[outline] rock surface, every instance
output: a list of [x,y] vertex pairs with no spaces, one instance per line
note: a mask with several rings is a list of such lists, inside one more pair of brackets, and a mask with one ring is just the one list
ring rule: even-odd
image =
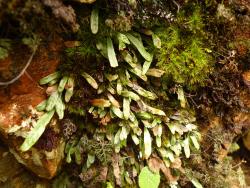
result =
[[17,162],[14,156],[9,152],[7,148],[0,146],[0,187],[3,188],[19,188],[28,187],[33,188],[38,187],[49,188],[49,184],[47,180],[42,180],[36,177],[31,173],[24,169],[21,164]]
[[[21,152],[19,149],[24,139],[23,138],[31,128],[31,122],[36,120],[41,114],[36,111],[34,107],[46,98],[45,89],[38,85],[38,80],[47,75],[55,71],[60,61],[59,53],[62,46],[61,40],[57,39],[56,41],[50,42],[48,46],[40,46],[36,53],[36,54],[27,70],[18,81],[8,86],[0,88],[0,132],[1,138],[9,147],[10,152],[13,153],[17,160],[37,175],[44,178],[50,179],[55,176],[60,166],[63,157],[64,143],[60,137],[56,138],[57,141],[53,147],[46,151],[46,148],[34,146],[32,149],[26,152]],[[49,126],[55,133],[59,133],[58,123],[55,118]],[[8,61],[7,65],[14,63],[14,58],[8,57]],[[43,141],[39,141],[44,138],[42,136],[38,142],[49,142],[56,139],[50,139]],[[0,71],[1,74],[7,71],[2,68],[3,72]],[[50,134],[47,130],[46,134]]]

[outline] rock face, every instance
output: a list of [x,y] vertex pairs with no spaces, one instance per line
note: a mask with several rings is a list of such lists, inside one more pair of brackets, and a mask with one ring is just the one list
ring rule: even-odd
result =
[[15,157],[9,152],[8,148],[6,148],[2,146],[0,146],[0,187],[3,188],[17,188],[28,187],[33,188],[38,187],[40,186],[45,188],[49,188],[49,184],[47,180],[42,180],[34,176],[34,174],[30,173],[22,167],[22,165],[16,161]]
[[[38,80],[47,75],[55,71],[59,63],[59,52],[61,48],[61,42],[59,39],[52,42],[47,46],[40,46],[36,53],[36,54],[31,63],[31,64],[21,78],[13,84],[5,87],[0,88],[0,137],[9,147],[10,152],[13,153],[18,161],[40,177],[50,179],[55,176],[60,166],[63,157],[64,143],[62,139],[59,136],[58,120],[54,119],[48,126],[50,131],[44,131],[49,136],[43,135],[38,142],[38,144],[32,147],[32,149],[26,152],[21,152],[19,148],[32,125],[32,122],[42,115],[33,108],[46,98],[45,89],[38,85]],[[9,64],[13,63],[13,58],[8,57]]]

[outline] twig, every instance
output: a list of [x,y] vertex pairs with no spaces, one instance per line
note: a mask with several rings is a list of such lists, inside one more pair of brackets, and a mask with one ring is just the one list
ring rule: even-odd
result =
[[172,0],[173,2],[177,7],[177,13],[179,13],[180,9],[180,5],[174,0]]
[[237,167],[241,166],[242,163],[246,163],[246,162],[243,158],[240,162],[232,167],[233,169]]
[[19,79],[25,72],[26,70],[29,66],[33,59],[35,53],[37,49],[37,46],[36,46],[31,55],[29,59],[24,67],[18,75],[14,78],[8,81],[4,82],[0,82],[0,86],[4,86],[9,85],[13,83]]

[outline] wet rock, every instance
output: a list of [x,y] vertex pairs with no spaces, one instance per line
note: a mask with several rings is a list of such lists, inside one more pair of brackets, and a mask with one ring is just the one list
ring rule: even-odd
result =
[[250,91],[250,70],[248,71],[247,71],[242,74],[243,80],[246,85],[249,89]]
[[61,19],[72,28],[72,31],[76,32],[79,28],[79,24],[78,26],[76,19],[76,15],[74,10],[69,4],[68,6],[64,5],[62,1],[60,0],[43,0],[43,2],[44,4],[52,9],[52,11],[56,18],[60,18]]
[[[45,135],[42,136],[39,141],[40,144],[33,146],[28,152],[20,152],[20,146],[23,142],[24,138],[32,127],[32,122],[36,121],[42,114],[34,109],[40,102],[46,99],[46,88],[43,88],[38,85],[38,80],[47,75],[55,71],[58,66],[60,58],[59,57],[60,50],[63,44],[60,39],[51,42],[48,46],[40,46],[36,54],[26,72],[22,75],[20,79],[11,85],[0,88],[0,137],[8,146],[10,151],[18,161],[37,175],[44,178],[50,179],[55,176],[59,168],[63,157],[64,143],[62,138],[60,137],[57,119],[53,119],[48,126],[51,131],[45,131]],[[12,62],[14,58],[9,57]]]
[[0,146],[0,187],[3,188],[18,188],[29,187],[34,188],[40,186],[44,187],[45,188],[49,187],[48,181],[44,180],[42,180],[36,177],[31,173],[26,170],[21,164],[17,162],[14,156],[10,153],[8,149],[2,146]]
[[242,92],[241,93],[241,101],[242,101],[244,106],[245,112],[240,112],[235,115],[234,120],[235,126],[240,128],[244,131],[241,132],[246,135],[243,138],[243,142],[245,146],[249,151],[250,149],[250,92],[248,91],[244,91]]
[[243,138],[243,142],[245,147],[249,150],[250,150],[250,130]]

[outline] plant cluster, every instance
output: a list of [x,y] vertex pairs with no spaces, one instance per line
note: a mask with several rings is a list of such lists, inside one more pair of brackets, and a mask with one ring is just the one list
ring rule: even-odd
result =
[[37,105],[36,110],[44,113],[40,116],[34,127],[30,130],[23,143],[21,146],[21,151],[26,151],[30,149],[38,140],[44,132],[46,128],[46,127],[50,122],[53,117],[54,114],[57,113],[59,119],[63,119],[64,116],[65,104],[62,99],[63,93],[65,102],[69,102],[69,101],[73,94],[74,83],[74,79],[73,78],[69,76],[63,76],[62,78],[60,72],[56,72],[52,74],[45,77],[40,80],[40,84],[42,85],[46,84],[51,85],[47,88],[46,92],[49,97],[48,99],[43,101],[39,104]]
[[[115,11],[102,8],[98,2],[91,7],[90,15],[86,18],[81,16],[83,25],[81,25],[75,41],[66,44],[70,47],[66,51],[67,61],[61,66],[60,70],[40,80],[40,84],[49,86],[46,91],[48,95],[48,99],[37,106],[37,110],[44,112],[26,138],[21,148],[22,151],[27,151],[33,146],[42,134],[55,113],[61,121],[66,110],[78,120],[75,124],[68,120],[62,121],[62,130],[67,142],[65,148],[66,162],[75,164],[81,168],[80,176],[83,183],[89,182],[85,177],[97,171],[96,164],[108,165],[102,173],[102,181],[92,178],[101,184],[106,183],[106,187],[125,186],[135,186],[139,184],[140,188],[157,187],[161,184],[172,187],[178,187],[178,179],[181,174],[185,174],[182,168],[183,162],[192,156],[193,151],[198,154],[200,147],[199,142],[201,137],[195,122],[194,114],[188,106],[182,87],[178,86],[176,92],[178,98],[171,96],[175,103],[174,109],[169,106],[168,89],[162,78],[172,76],[175,82],[187,87],[195,84],[204,82],[210,70],[208,49],[203,47],[202,34],[203,24],[198,7],[188,19],[181,20],[189,13],[182,12],[178,18],[179,23],[188,22],[182,27],[175,24],[168,26],[165,21],[159,28],[156,24],[144,29],[138,19],[134,29],[135,17],[130,20],[121,8]],[[195,177],[187,176],[191,183],[196,187],[203,187]],[[146,6],[144,13],[150,13],[150,8]],[[148,176],[152,177],[153,182],[147,183]],[[165,15],[157,15],[162,19]],[[77,127],[80,119],[81,126]],[[160,178],[167,181],[160,182]],[[185,39],[182,34],[186,34]]]
[[[143,161],[149,163],[154,155],[158,160],[158,166],[169,181],[172,187],[177,186],[178,174],[167,173],[168,168],[174,168],[177,173],[180,167],[173,167],[173,164],[177,163],[181,166],[180,156],[184,155],[187,159],[191,156],[191,151],[198,151],[200,147],[199,145],[200,135],[195,124],[195,119],[189,109],[180,109],[175,112],[168,112],[164,106],[168,103],[157,94],[166,92],[152,85],[152,81],[160,78],[164,75],[165,71],[152,67],[155,63],[155,53],[156,49],[161,49],[162,40],[151,30],[146,30],[142,32],[114,30],[115,28],[105,22],[106,26],[101,30],[99,29],[100,21],[100,13],[98,8],[94,7],[91,13],[90,20],[90,29],[95,42],[96,52],[102,55],[97,55],[97,60],[101,58],[107,63],[102,72],[93,74],[85,69],[78,75],[78,79],[85,79],[84,86],[89,85],[93,95],[89,101],[87,113],[82,117],[89,121],[89,115],[91,115],[90,121],[95,122],[94,131],[90,131],[92,135],[90,139],[86,134],[78,136],[70,133],[71,137],[67,143],[65,150],[67,156],[65,161],[68,163],[74,162],[79,165],[86,164],[82,167],[87,171],[96,160],[104,164],[111,163],[114,173],[115,183],[109,179],[110,185],[116,185],[120,186],[131,185],[136,185],[136,179],[140,173],[139,184],[142,188],[146,186],[145,177],[150,171],[145,171],[148,167],[144,167]],[[48,111],[56,108],[59,118],[63,117],[63,110],[57,110],[57,105],[60,104],[61,94],[67,82],[68,77],[64,76],[55,90],[50,96],[46,105],[42,104],[38,106]],[[133,156],[134,160],[128,161],[125,160],[121,165],[119,161],[114,162],[116,156],[122,158],[128,155],[128,146],[139,156]],[[40,84],[46,84],[58,81],[58,72],[41,79]],[[80,47],[74,47],[79,51],[74,51],[85,56],[90,53],[90,58],[84,60],[89,60],[93,58],[93,52],[87,50],[93,48],[93,44],[87,49]],[[186,102],[181,87],[178,91],[178,96],[182,107],[186,107]],[[160,170],[152,172],[152,177],[159,176]],[[134,176],[128,172],[129,168],[134,169]],[[54,101],[53,107],[47,109],[51,102],[49,101]],[[160,181],[156,181],[153,186],[157,187]],[[68,50],[69,55],[72,56],[73,50]],[[170,179],[173,175],[177,178]],[[193,182],[199,183],[194,180],[190,180]],[[151,171],[153,166],[149,166]],[[88,127],[84,128],[89,131]],[[87,160],[83,160],[86,156]],[[119,171],[118,175],[115,171]]]

